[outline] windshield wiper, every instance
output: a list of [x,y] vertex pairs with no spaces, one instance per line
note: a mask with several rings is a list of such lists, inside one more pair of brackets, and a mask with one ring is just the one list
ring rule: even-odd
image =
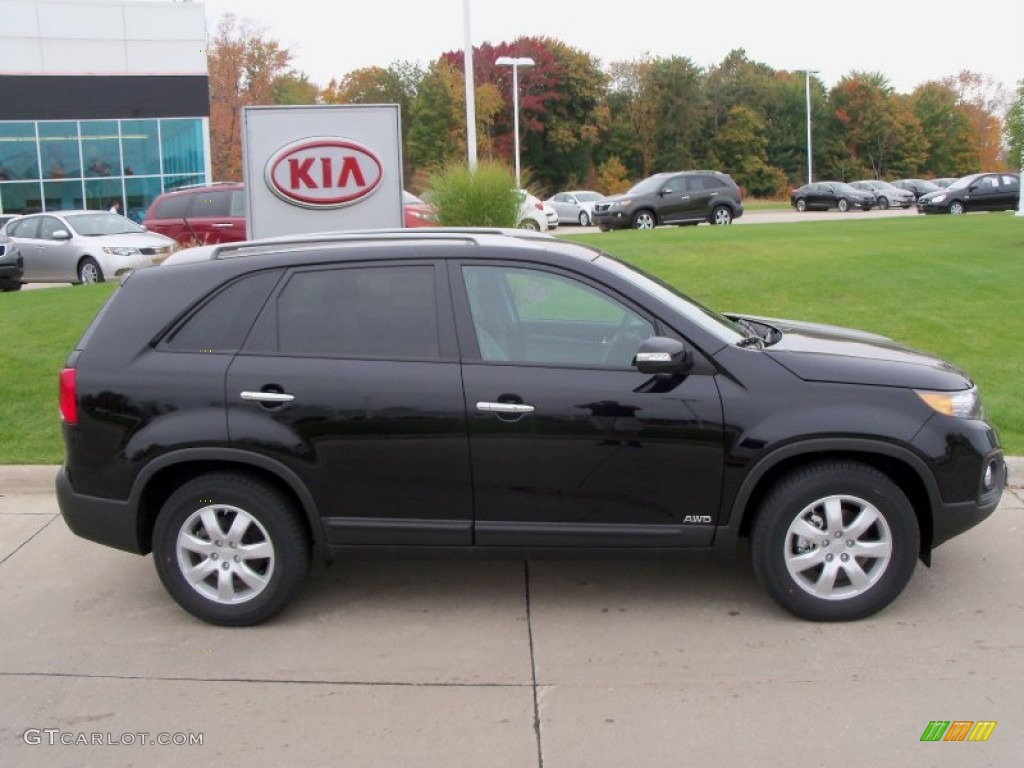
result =
[[765,343],[764,339],[757,331],[752,323],[742,318],[736,318],[735,321],[747,334],[745,338],[737,342],[737,346],[742,348],[749,347],[754,347],[763,348]]

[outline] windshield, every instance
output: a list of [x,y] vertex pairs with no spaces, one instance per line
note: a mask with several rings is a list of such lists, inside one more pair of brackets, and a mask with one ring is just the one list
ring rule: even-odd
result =
[[978,174],[971,175],[961,178],[951,183],[947,189],[951,190],[965,188],[978,179]]
[[851,193],[855,193],[858,191],[848,184],[844,183],[835,183],[835,190],[847,194]]
[[638,183],[625,194],[631,195],[648,194],[656,192],[665,181],[665,177],[659,176],[650,177]]
[[124,217],[117,214],[101,212],[64,217],[68,224],[78,234],[84,236],[95,236],[144,233],[146,230]]
[[665,304],[726,344],[736,344],[747,337],[739,325],[705,307],[658,278],[604,253],[600,258],[604,265],[616,274]]

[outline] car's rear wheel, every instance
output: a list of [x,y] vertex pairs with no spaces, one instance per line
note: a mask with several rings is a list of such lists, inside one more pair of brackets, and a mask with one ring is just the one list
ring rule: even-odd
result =
[[732,213],[728,207],[724,206],[718,206],[713,209],[711,217],[711,222],[715,225],[728,225],[732,223],[733,218]]
[[632,228],[637,229],[652,229],[656,226],[656,221],[653,213],[645,210],[636,213],[632,220]]
[[530,218],[525,218],[519,223],[519,228],[526,230],[535,231],[539,231],[540,227],[538,223],[534,220]]
[[579,226],[590,226],[590,217],[586,211],[580,211],[578,218]]
[[847,212],[849,208],[849,203],[847,199],[843,198],[838,201],[837,207],[840,212]]
[[0,285],[0,289],[4,292],[9,292],[20,291],[23,284],[19,281],[13,281],[11,282],[6,282]]
[[264,622],[279,613],[296,593],[306,575],[310,561],[310,541],[293,504],[276,489],[246,475],[220,472],[200,476],[182,485],[166,500],[157,519],[152,540],[155,566],[167,591],[186,611],[207,622],[228,626],[247,626]]
[[802,618],[823,621],[842,621],[860,619],[881,610],[900,594],[913,573],[919,548],[920,534],[914,511],[901,489],[887,476],[872,467],[855,462],[833,461],[811,465],[787,475],[771,490],[759,508],[752,532],[753,565],[761,583],[780,606]]
[[960,215],[965,213],[965,208],[963,203],[959,201],[953,201],[948,208],[950,214],[956,215]]
[[98,263],[91,257],[86,257],[78,264],[78,279],[81,284],[89,284],[104,282],[104,277]]
[[796,200],[795,208],[799,212],[805,212],[807,209],[807,205],[805,200],[801,198]]

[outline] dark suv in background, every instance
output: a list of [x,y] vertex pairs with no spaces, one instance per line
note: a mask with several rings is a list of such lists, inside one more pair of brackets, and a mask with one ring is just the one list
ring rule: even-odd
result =
[[211,185],[181,188],[163,193],[156,198],[145,214],[142,223],[148,230],[171,237],[184,245],[199,245],[237,242],[246,240],[245,196],[244,185],[240,182],[222,182]]
[[624,194],[610,196],[594,204],[593,223],[603,231],[626,228],[649,229],[662,224],[694,225],[704,221],[714,224],[729,224],[743,214],[742,191],[728,175],[715,171],[687,171],[656,174],[640,182]]
[[263,621],[281,610],[302,583],[312,557],[343,561],[358,552],[554,556],[576,553],[665,556],[711,550],[730,552],[749,538],[756,573],[775,601],[796,615],[815,620],[853,620],[879,611],[901,592],[920,558],[929,563],[933,548],[980,522],[997,507],[1005,480],[1004,458],[971,379],[951,364],[875,335],[831,326],[715,313],[596,249],[538,234],[440,229],[294,238],[216,247],[207,260],[136,271],[112,295],[70,355],[59,379],[66,460],[57,477],[58,504],[72,532],[140,555],[152,551],[158,575],[179,605],[207,621],[238,626]]

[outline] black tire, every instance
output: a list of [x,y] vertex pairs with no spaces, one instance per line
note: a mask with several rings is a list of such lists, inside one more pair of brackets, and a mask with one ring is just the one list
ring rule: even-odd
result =
[[849,203],[847,199],[842,198],[837,202],[837,207],[839,211],[844,213],[848,211],[849,207]]
[[[243,474],[220,472],[200,476],[180,486],[165,502],[156,521],[153,537],[154,564],[164,587],[180,606],[199,619],[222,626],[250,626],[266,621],[280,612],[293,597],[306,577],[310,563],[310,541],[293,503],[273,487]],[[197,574],[192,580],[185,575],[190,568]]]
[[103,273],[97,262],[91,257],[86,257],[80,261],[77,270],[77,274],[79,283],[84,284],[103,283],[104,279]]
[[0,289],[4,292],[13,292],[20,291],[23,284],[19,281],[15,281],[13,282],[6,282],[0,285]]
[[800,618],[821,621],[850,621],[873,615],[898,597],[912,575],[919,550],[920,534],[916,516],[903,491],[886,475],[868,465],[847,461],[831,461],[810,465],[783,477],[768,494],[759,508],[752,532],[753,565],[762,585],[779,605]]
[[879,197],[877,202],[879,209],[883,210],[887,210],[890,205],[889,201],[885,196]]
[[710,222],[715,225],[728,225],[732,223],[733,218],[731,210],[726,206],[716,206],[711,213]]
[[586,211],[580,211],[578,219],[579,225],[585,227],[590,225],[590,217]]
[[642,210],[635,213],[632,220],[631,225],[633,229],[653,229],[657,223],[654,213],[648,210]]
[[964,204],[960,201],[954,201],[949,204],[948,208],[948,212],[953,215],[961,215],[965,213],[965,208]]
[[802,213],[807,210],[807,205],[804,199],[801,198],[796,200],[795,207],[797,211]]
[[534,220],[530,218],[525,218],[519,223],[518,228],[531,231],[540,231],[540,227],[538,223]]

